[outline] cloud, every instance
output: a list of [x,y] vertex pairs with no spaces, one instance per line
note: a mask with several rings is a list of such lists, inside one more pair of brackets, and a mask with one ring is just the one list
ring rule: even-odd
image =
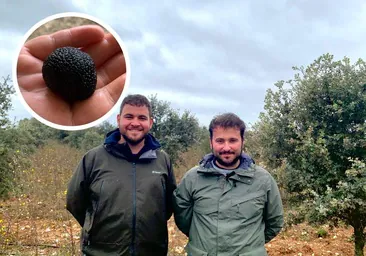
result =
[[[224,4],[220,1],[183,1],[178,4],[174,1],[166,1],[158,4],[154,1],[104,1],[102,5],[90,0],[62,2],[50,1],[46,2],[37,0],[25,8],[20,8],[20,2],[5,1],[6,8],[1,8],[2,22],[0,56],[4,57],[0,62],[1,69],[6,71],[10,63],[9,54],[17,40],[34,24],[46,16],[60,12],[69,11],[84,12],[96,17],[110,25],[119,35],[127,47],[131,63],[131,83],[127,93],[157,94],[158,98],[171,102],[172,107],[183,110],[188,109],[198,117],[201,123],[207,125],[212,117],[218,113],[226,111],[235,112],[248,123],[254,123],[263,109],[265,92],[279,80],[286,80],[293,77],[292,66],[308,65],[321,55],[328,52],[334,54],[336,58],[350,57],[352,62],[365,57],[366,4],[361,1],[340,2],[336,4],[332,1],[278,0],[265,3],[258,1],[228,1]],[[10,33],[16,36],[9,41],[5,38]]]
[[6,1],[2,1],[2,8],[0,8],[0,15],[1,19],[2,29],[7,29],[19,31],[20,33],[24,34],[34,25],[41,20],[48,16],[62,12],[68,12],[78,10],[73,5],[65,1],[59,2],[61,1],[52,0],[48,1],[36,0],[27,3],[18,1],[4,0]]

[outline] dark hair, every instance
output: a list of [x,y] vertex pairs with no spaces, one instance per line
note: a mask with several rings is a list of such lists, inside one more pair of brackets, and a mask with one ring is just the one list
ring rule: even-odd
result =
[[152,110],[151,105],[149,101],[145,96],[138,94],[133,94],[125,97],[122,102],[120,108],[120,115],[122,112],[123,108],[126,104],[139,107],[145,106],[147,107],[149,112],[149,116],[152,117]]
[[236,128],[240,130],[240,134],[242,139],[244,140],[244,135],[246,127],[244,122],[236,115],[232,113],[223,113],[225,114],[218,115],[214,117],[210,123],[209,128],[210,135],[210,139],[212,139],[213,135],[213,130],[218,127],[227,128]]

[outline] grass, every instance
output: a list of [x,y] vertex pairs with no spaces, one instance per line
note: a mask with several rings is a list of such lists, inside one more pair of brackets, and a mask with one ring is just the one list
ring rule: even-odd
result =
[[[5,251],[11,255],[78,255],[80,251],[79,248],[79,239],[80,227],[69,212],[66,211],[65,206],[67,185],[75,168],[85,152],[70,147],[54,141],[51,141],[29,158],[30,162],[30,167],[26,169],[18,169],[19,174],[17,182],[18,186],[14,190],[10,198],[5,202],[0,202],[0,251]],[[197,149],[192,150],[184,154],[184,159],[190,159],[191,163],[187,163],[175,169],[178,181],[189,168],[186,166],[193,165],[198,162],[201,155],[197,154]],[[184,255],[175,253],[181,252],[182,247],[173,245],[170,255]],[[181,233],[178,239],[183,239],[185,244],[186,239]],[[174,222],[170,222],[170,226],[175,226]],[[176,233],[177,229],[172,232]]]
[[[0,201],[0,255],[58,255],[71,256],[80,254],[79,241],[80,226],[65,209],[65,201],[67,184],[76,166],[85,152],[54,142],[49,142],[29,158],[31,165],[28,169],[19,169],[18,184],[9,200]],[[340,227],[332,229],[325,227],[313,227],[303,224],[288,225],[274,241],[267,246],[269,256],[288,255],[294,255],[301,252],[305,255],[328,255],[327,250],[341,255],[352,255],[354,245],[350,239],[352,232],[348,227]],[[169,256],[185,255],[184,249],[187,239],[176,227],[172,217],[168,224],[169,236]],[[190,159],[187,163],[181,165],[174,170],[178,181],[188,169],[197,164],[202,155],[199,149],[192,149],[183,155],[183,159]],[[325,237],[318,237],[319,233],[323,234],[325,230],[329,234]]]

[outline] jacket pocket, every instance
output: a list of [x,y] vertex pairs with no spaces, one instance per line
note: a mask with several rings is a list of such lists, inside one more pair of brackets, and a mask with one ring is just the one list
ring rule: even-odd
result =
[[198,200],[194,200],[193,207],[193,211],[199,214],[204,215],[208,215],[216,213],[219,211],[218,206],[218,202],[219,198],[217,198],[213,195],[201,195]]
[[262,215],[265,204],[265,192],[263,191],[256,191],[258,192],[251,193],[241,198],[234,198],[232,201],[232,205],[234,217],[242,220],[245,221],[249,220],[259,215]]
[[193,210],[197,213],[205,215],[208,214],[212,214],[216,212],[218,212],[217,203],[211,204],[195,203],[193,206]]
[[[100,199],[97,199],[93,201],[93,206],[91,210],[86,213],[86,216],[83,228],[83,240],[84,244],[88,244],[90,240],[90,235],[92,231],[95,218],[98,212]],[[99,192],[99,197],[102,192],[104,180],[103,182],[102,180],[100,185]]]
[[254,249],[244,253],[239,254],[239,256],[268,256],[268,255],[265,248],[264,247],[260,247],[255,249]]
[[208,253],[199,249],[193,245],[189,242],[185,248],[187,253],[187,256],[207,256],[208,254]]

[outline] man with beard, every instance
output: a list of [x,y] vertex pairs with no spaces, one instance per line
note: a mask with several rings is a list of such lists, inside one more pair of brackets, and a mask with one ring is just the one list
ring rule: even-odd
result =
[[205,156],[197,166],[188,171],[184,176],[174,193],[173,205],[176,224],[181,231],[190,238],[186,248],[188,255],[221,255],[258,256],[267,255],[265,245],[279,233],[283,225],[283,210],[282,203],[276,182],[268,172],[255,164],[251,158],[242,152],[244,143],[245,124],[236,114],[227,113],[215,117],[211,122],[209,128],[212,153]]
[[129,95],[122,102],[119,115],[117,116],[118,128],[107,134],[104,144],[93,149],[86,153],[77,167],[69,184],[67,194],[67,209],[76,219],[82,227],[81,249],[84,255],[92,256],[115,255],[167,255],[168,245],[167,221],[172,214],[172,194],[176,186],[171,162],[167,154],[160,149],[160,144],[149,132],[153,124],[150,102],[143,95]]

